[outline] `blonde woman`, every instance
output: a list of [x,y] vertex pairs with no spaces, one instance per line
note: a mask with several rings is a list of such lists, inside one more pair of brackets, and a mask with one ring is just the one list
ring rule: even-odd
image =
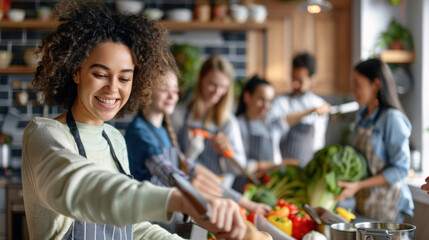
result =
[[[217,55],[212,55],[204,63],[200,71],[199,77],[195,87],[194,94],[191,99],[182,104],[178,105],[172,117],[173,121],[173,125],[177,133],[181,150],[185,153],[187,157],[206,167],[216,174],[224,176],[224,182],[226,186],[230,186],[234,175],[240,174],[237,169],[230,160],[223,157],[222,153],[229,149],[233,150],[235,160],[242,166],[246,166],[246,157],[240,133],[240,129],[236,118],[232,113],[234,72],[231,63],[224,57]],[[209,139],[204,139],[204,143],[202,147],[201,138],[193,136],[190,132],[194,129],[203,129],[209,132],[213,137]]]

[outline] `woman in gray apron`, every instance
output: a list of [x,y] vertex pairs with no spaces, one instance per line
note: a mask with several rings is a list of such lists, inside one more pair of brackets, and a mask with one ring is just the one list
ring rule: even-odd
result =
[[[246,82],[239,99],[239,102],[236,113],[238,120],[245,149],[248,160],[247,169],[251,174],[256,174],[258,177],[277,166],[284,165],[297,165],[298,161],[291,159],[282,160],[279,147],[280,138],[282,133],[288,130],[288,125],[284,119],[280,119],[276,121],[266,121],[265,117],[270,108],[271,103],[275,96],[275,91],[271,84],[267,81],[256,76]],[[240,176],[235,179],[233,187],[238,191],[242,191],[244,186],[249,182],[244,176]]]
[[[182,211],[192,216],[198,222],[217,233],[233,228],[228,234],[235,239],[241,239],[245,231],[244,223],[235,220],[229,225],[219,227],[200,217],[191,202],[178,189],[157,187],[148,182],[139,182],[129,177],[128,157],[124,138],[118,130],[105,122],[135,110],[141,100],[150,100],[143,94],[143,90],[158,82],[156,80],[174,61],[160,25],[138,16],[117,14],[112,12],[101,2],[68,0],[59,2],[55,9],[58,18],[65,22],[43,40],[40,50],[44,56],[38,67],[33,85],[41,90],[48,105],[62,106],[68,110],[54,119],[37,117],[31,120],[24,131],[22,155],[23,156],[22,175],[25,210],[30,239],[182,239],[147,221],[168,221],[173,212]],[[221,218],[212,221],[220,221],[227,217],[234,217],[239,220],[239,214],[236,204],[224,200],[207,200],[214,201],[219,205],[213,209]],[[221,214],[225,209],[237,209],[231,215]]]
[[181,150],[186,153],[192,136],[188,133],[194,129],[203,129],[211,134],[214,138],[205,139],[204,146],[204,150],[194,160],[209,169],[213,172],[224,177],[224,185],[228,187],[231,186],[234,175],[238,175],[239,171],[229,160],[222,157],[222,152],[228,149],[232,149],[234,153],[234,157],[241,166],[245,166],[246,162],[246,158],[237,120],[231,113],[233,98],[233,83],[234,77],[232,64],[225,58],[218,55],[213,55],[206,60],[202,66],[192,99],[182,104],[178,105],[172,117],[173,121],[173,125],[178,136],[179,143]]
[[354,183],[338,182],[339,186],[343,187],[342,193],[338,196],[338,200],[342,200],[355,194],[356,202],[356,211],[364,216],[376,220],[402,222],[406,214],[412,215],[414,206],[408,186],[404,181],[408,174],[410,163],[409,137],[411,132],[411,125],[404,113],[398,98],[393,77],[388,66],[378,59],[369,59],[358,64],[352,74],[353,90],[356,100],[362,107],[357,116],[356,123],[353,133],[352,145],[367,158],[369,171],[372,176],[364,180]]

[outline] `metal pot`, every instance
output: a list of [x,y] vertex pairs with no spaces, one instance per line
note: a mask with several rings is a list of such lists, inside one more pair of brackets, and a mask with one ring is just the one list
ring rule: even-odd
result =
[[329,239],[336,240],[356,240],[356,229],[353,223],[335,223],[330,226],[331,230],[331,238]]
[[414,225],[401,223],[372,222],[371,222],[364,222],[355,224],[357,240],[414,240],[414,231],[416,228]]

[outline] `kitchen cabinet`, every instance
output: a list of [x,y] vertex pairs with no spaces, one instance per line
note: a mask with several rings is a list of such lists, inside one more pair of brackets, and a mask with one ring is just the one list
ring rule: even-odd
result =
[[25,240],[29,239],[29,237],[25,215],[25,210],[24,208],[22,184],[9,183],[7,186],[7,230],[8,240],[19,239]]
[[[313,89],[315,93],[321,95],[344,94],[351,92],[350,88],[349,77],[351,69],[351,0],[329,0],[333,5],[333,9],[329,11],[314,15],[304,12],[298,11],[297,6],[300,2],[293,1],[289,2],[274,0],[259,1],[267,6],[268,14],[266,33],[266,63],[265,76],[275,87],[277,93],[285,93],[291,91],[291,82],[292,58],[298,53],[306,51],[314,54],[317,60],[317,71],[318,81]],[[251,67],[248,71],[261,74],[265,73],[260,67],[262,63],[260,61],[259,64]],[[262,53],[248,56],[248,61],[252,62],[259,61],[252,58],[261,58]],[[257,49],[257,41],[248,49]],[[249,44],[253,44],[251,38]]]

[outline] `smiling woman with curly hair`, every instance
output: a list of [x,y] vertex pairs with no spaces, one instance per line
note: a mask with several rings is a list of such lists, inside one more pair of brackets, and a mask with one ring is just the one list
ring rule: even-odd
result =
[[[150,21],[138,15],[125,16],[117,14],[112,14],[105,8],[89,8],[95,4],[90,1],[64,1],[54,9],[54,14],[58,16],[59,20],[65,21],[58,29],[44,38],[39,50],[44,56],[37,69],[34,85],[39,87],[44,93],[44,98],[48,104],[58,105],[66,109],[70,108],[75,101],[77,86],[73,80],[74,76],[80,68],[92,49],[99,43],[108,41],[122,43],[128,46],[132,51],[132,55],[135,65],[131,95],[127,103],[118,113],[118,118],[137,109],[139,100],[150,101],[150,90],[151,86],[164,70],[168,64],[174,61],[168,51],[168,45],[164,37],[165,29],[154,21]],[[141,92],[146,93],[141,96]]]
[[155,186],[148,182],[140,182],[130,178],[127,150],[124,138],[118,130],[104,122],[133,111],[142,101],[150,101],[150,89],[158,84],[160,77],[168,70],[176,68],[161,26],[138,15],[123,15],[112,12],[99,1],[61,0],[55,8],[56,15],[63,23],[43,40],[38,52],[44,53],[33,82],[43,93],[48,104],[61,106],[67,111],[53,119],[37,117],[31,120],[24,131],[22,154],[23,158],[22,175],[25,209],[30,239],[182,239],[147,221],[169,221],[174,211],[180,211],[192,217],[202,226],[221,237],[232,239],[242,239],[246,229],[236,204],[231,201],[217,198],[205,199],[211,206],[212,217],[206,220],[197,211],[193,203],[181,192],[174,188],[163,188]]

